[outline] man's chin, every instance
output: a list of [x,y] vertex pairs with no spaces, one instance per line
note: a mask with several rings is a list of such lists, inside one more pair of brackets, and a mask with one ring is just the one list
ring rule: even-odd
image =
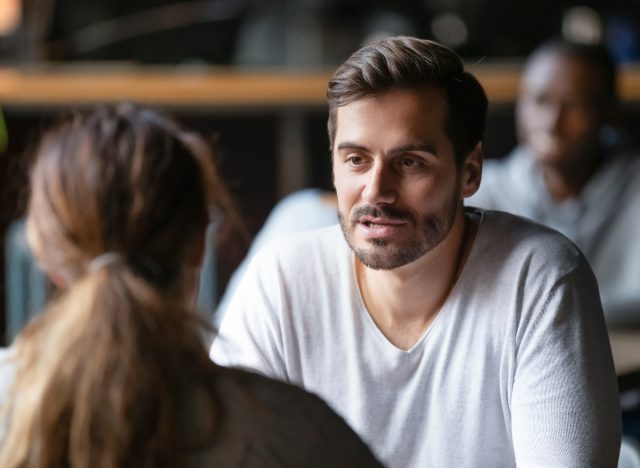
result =
[[406,265],[413,262],[424,255],[427,250],[424,245],[418,244],[414,244],[403,246],[394,246],[384,239],[377,238],[377,239],[370,241],[366,247],[352,245],[352,250],[361,263],[369,268],[377,270],[392,270]]
[[402,263],[395,259],[391,258],[391,257],[380,252],[374,252],[371,250],[364,251],[359,249],[354,251],[356,256],[362,264],[368,268],[375,270],[391,270],[403,266],[406,262]]
[[544,166],[555,167],[560,167],[564,165],[569,157],[565,152],[553,152],[545,151],[545,152],[533,150],[533,154],[535,161],[539,164]]

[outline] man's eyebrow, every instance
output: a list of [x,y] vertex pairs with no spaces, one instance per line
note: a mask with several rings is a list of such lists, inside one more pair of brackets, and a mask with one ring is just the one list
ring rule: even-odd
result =
[[347,149],[350,150],[356,150],[366,152],[368,151],[368,148],[362,145],[346,141],[348,142],[343,142],[338,145],[337,148],[338,151]]
[[390,150],[388,154],[393,155],[414,151],[425,152],[438,156],[438,153],[433,145],[417,143],[407,144],[398,146]]
[[[395,155],[413,151],[426,152],[438,156],[438,154],[433,145],[418,143],[407,144],[401,145],[391,149],[388,154],[391,155]],[[341,143],[336,147],[337,151],[346,150],[353,150],[365,152],[369,152],[369,150],[366,146],[347,141]]]

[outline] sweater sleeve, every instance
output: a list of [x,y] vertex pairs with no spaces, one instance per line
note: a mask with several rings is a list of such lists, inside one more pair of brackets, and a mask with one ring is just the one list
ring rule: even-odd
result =
[[272,266],[276,260],[275,256],[263,250],[252,260],[229,305],[211,349],[210,356],[217,364],[229,367],[238,367],[252,370],[264,375],[280,380],[288,380],[283,359],[283,347],[280,321],[278,317],[281,300],[279,278],[273,273],[278,270]]
[[581,257],[576,267],[553,281],[539,282],[540,288],[530,285],[516,339],[515,366],[511,404],[513,442],[518,467],[616,467],[621,437],[621,421],[615,372],[595,278],[585,260]]

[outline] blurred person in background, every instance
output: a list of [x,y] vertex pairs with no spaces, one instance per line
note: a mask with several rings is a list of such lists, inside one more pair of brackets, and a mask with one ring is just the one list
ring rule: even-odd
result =
[[619,109],[616,91],[616,70],[613,60],[603,46],[574,43],[563,40],[552,40],[541,45],[529,58],[524,69],[516,110],[519,145],[504,159],[487,161],[483,170],[483,179],[478,192],[467,200],[468,205],[505,211],[524,216],[560,231],[575,243],[584,253],[591,265],[598,280],[606,319],[609,326],[640,325],[640,226],[637,221],[640,210],[640,159],[635,151],[631,152],[614,128]]
[[144,467],[380,466],[360,439],[319,399],[293,387],[246,372],[218,367],[210,361],[202,338],[204,327],[194,305],[206,228],[212,212],[234,217],[210,152],[202,140],[156,112],[127,104],[81,112],[47,132],[38,148],[32,174],[27,226],[29,243],[44,270],[63,292],[21,332],[11,349],[0,352],[0,465],[4,468],[31,467],[113,468]]

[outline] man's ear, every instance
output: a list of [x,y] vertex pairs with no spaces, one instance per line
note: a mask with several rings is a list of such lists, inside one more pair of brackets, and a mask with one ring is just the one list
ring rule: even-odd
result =
[[471,197],[479,188],[482,176],[483,154],[482,142],[478,142],[474,148],[469,153],[466,157],[461,170],[461,194],[463,198]]
[[333,152],[333,148],[331,148],[330,150],[330,154],[331,174],[331,184],[334,190],[335,188],[335,164]]

